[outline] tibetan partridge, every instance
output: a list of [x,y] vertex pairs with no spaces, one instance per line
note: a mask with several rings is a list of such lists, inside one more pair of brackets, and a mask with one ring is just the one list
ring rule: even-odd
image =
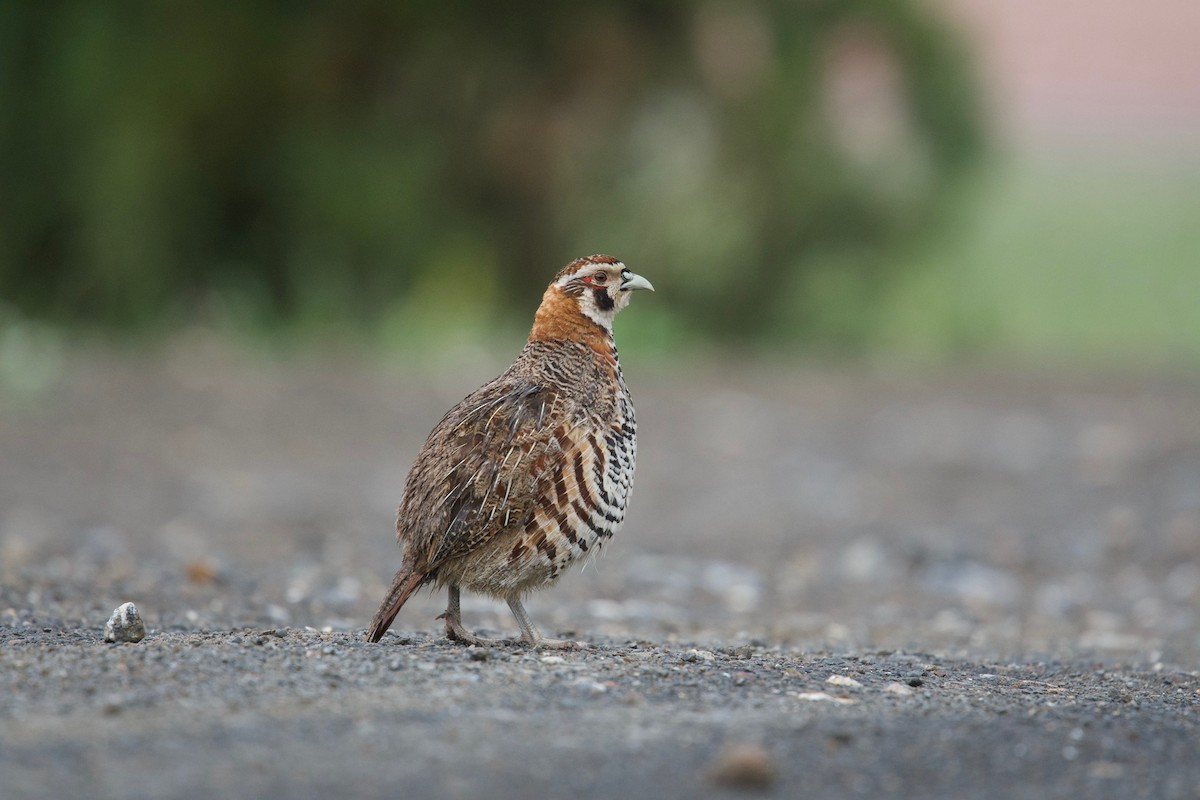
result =
[[633,290],[654,288],[611,256],[596,255],[576,260],[561,270],[546,290],[525,347],[513,365],[452,408],[430,433],[407,477],[395,527],[404,550],[402,564],[367,633],[370,642],[378,642],[413,592],[428,584],[448,587],[448,606],[442,618],[449,638],[468,644],[497,644],[465,629],[460,616],[460,590],[465,589],[505,600],[519,624],[522,642],[535,647],[570,648],[578,643],[544,638],[530,622],[521,600],[528,592],[552,584],[568,566],[590,558],[622,524],[631,492],[637,442],[634,409],[622,373],[611,329],[615,315],[627,305]]

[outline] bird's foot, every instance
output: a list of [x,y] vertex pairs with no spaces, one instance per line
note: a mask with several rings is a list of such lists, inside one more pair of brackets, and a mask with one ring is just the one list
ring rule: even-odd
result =
[[437,618],[444,621],[446,634],[450,640],[470,646],[485,647],[510,647],[516,645],[522,645],[532,649],[563,650],[578,650],[589,649],[590,645],[584,642],[544,637],[539,633],[532,637],[523,635],[519,640],[482,637],[464,627],[460,619],[448,613],[444,613]]
[[562,639],[548,638],[539,635],[532,639],[522,636],[521,642],[534,649],[565,650],[585,650],[591,648],[588,643],[566,639]]
[[460,618],[447,612],[437,618],[444,620],[446,633],[450,640],[471,646],[484,647],[499,647],[514,644],[511,640],[481,637],[463,626]]
[[521,629],[521,642],[534,649],[550,649],[561,650],[588,649],[588,644],[570,640],[546,638],[531,623],[519,595],[512,595],[507,601],[513,614]]

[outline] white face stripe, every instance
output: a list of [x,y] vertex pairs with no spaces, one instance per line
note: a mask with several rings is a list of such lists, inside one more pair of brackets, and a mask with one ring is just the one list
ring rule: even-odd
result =
[[564,287],[572,281],[580,278],[585,275],[592,274],[598,271],[606,271],[611,272],[615,271],[621,276],[630,271],[622,262],[603,262],[599,263],[588,263],[575,272],[563,276],[556,283],[557,286]]

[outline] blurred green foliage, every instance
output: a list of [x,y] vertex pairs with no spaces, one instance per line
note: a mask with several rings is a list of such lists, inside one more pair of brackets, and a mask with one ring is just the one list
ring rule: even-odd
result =
[[743,3],[634,0],[564,4],[460,2],[269,3],[243,2],[103,3],[10,2],[0,9],[0,296],[28,318],[125,328],[216,314],[271,321],[374,320],[401,332],[439,317],[526,320],[549,276],[573,256],[610,251],[655,280],[662,316],[680,332],[741,338],[775,334],[854,340],[864,300],[886,282],[892,254],[929,226],[949,187],[979,153],[981,135],[970,70],[953,38],[926,4],[913,0],[820,0]]
[[943,360],[989,353],[1020,362],[1161,369],[1182,367],[1192,372],[1200,362],[1200,315],[1194,311],[1200,294],[1200,225],[1196,225],[1196,209],[1200,208],[1200,165],[1186,158],[1164,153],[1159,164],[1085,153],[1047,159],[1004,158],[987,170],[986,179],[969,186],[969,206],[988,210],[986,214],[972,214],[901,257],[897,267],[904,273],[871,320],[878,354]]

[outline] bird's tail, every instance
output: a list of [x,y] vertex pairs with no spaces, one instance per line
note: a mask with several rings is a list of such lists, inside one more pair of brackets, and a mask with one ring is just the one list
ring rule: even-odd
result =
[[397,572],[390,589],[373,619],[367,634],[369,642],[378,642],[389,628],[400,610],[412,593],[425,583],[427,576],[416,572],[406,565]]

